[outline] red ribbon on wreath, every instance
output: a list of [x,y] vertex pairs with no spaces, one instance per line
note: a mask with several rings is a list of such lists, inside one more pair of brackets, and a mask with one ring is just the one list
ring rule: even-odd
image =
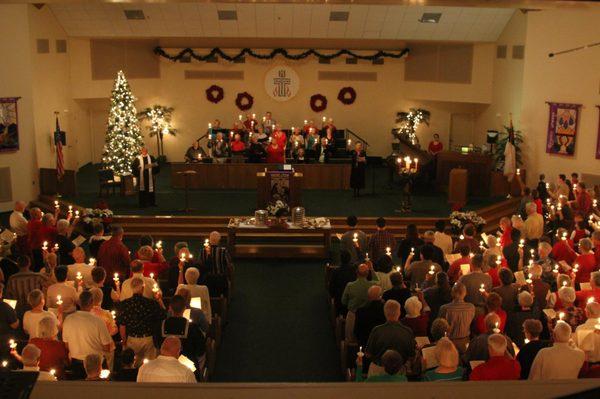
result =
[[241,92],[243,93],[238,93],[238,94],[235,101],[236,106],[242,111],[245,111],[251,109],[253,105],[254,100],[252,96],[247,92]]
[[215,104],[219,103],[224,97],[224,91],[222,87],[215,85],[213,85],[206,89],[206,97],[208,101]]
[[344,87],[339,91],[337,99],[341,102],[346,105],[350,105],[354,103],[357,95],[355,90],[351,87]]
[[320,94],[316,94],[310,97],[310,106],[313,112],[320,112],[324,111],[327,107],[327,99],[324,95]]

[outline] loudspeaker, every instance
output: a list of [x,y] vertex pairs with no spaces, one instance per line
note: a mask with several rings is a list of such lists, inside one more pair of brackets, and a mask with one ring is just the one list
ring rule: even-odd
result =
[[487,141],[485,141],[489,144],[493,144],[497,143],[499,132],[494,130],[488,130],[487,133]]

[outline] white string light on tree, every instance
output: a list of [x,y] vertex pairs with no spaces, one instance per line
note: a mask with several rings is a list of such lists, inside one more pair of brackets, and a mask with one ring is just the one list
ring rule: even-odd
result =
[[429,125],[430,112],[426,110],[418,108],[410,108],[408,112],[398,112],[396,120],[397,128],[394,130],[394,134],[398,139],[402,139],[409,142],[414,145],[418,145],[419,141],[416,135],[416,131],[420,124],[423,123]]
[[141,111],[138,115],[139,120],[146,120],[150,122],[149,128],[149,136],[152,137],[156,136],[157,140],[157,152],[159,157],[164,156],[163,139],[164,136],[169,134],[175,136],[178,131],[171,126],[172,114],[174,110],[173,108],[160,105],[155,105]]

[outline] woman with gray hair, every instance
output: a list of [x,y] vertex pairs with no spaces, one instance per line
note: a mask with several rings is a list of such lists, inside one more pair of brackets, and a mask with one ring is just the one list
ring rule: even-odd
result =
[[442,337],[437,343],[434,350],[435,356],[439,366],[426,372],[423,378],[424,381],[458,381],[463,379],[464,373],[464,369],[459,366],[459,354],[453,342],[448,337]]
[[559,319],[569,324],[572,329],[575,330],[577,326],[584,323],[585,319],[585,315],[583,310],[575,305],[576,295],[574,287],[565,286],[560,288],[558,291],[558,295],[559,303],[556,304],[555,309],[557,313],[557,319],[551,319],[549,329],[552,330]]
[[200,271],[195,267],[189,267],[185,272],[185,280],[186,284],[179,284],[175,294],[177,295],[179,290],[183,288],[187,289],[190,293],[191,298],[200,297],[201,308],[204,313],[209,324],[212,322],[212,315],[209,290],[207,286],[203,285],[198,285],[198,281],[200,277]]
[[70,363],[67,347],[65,343],[57,339],[58,331],[58,327],[56,319],[52,317],[43,317],[38,324],[38,337],[30,339],[29,343],[33,344],[41,350],[39,365],[40,370],[47,371],[55,370],[55,374],[58,379],[62,379],[64,375],[64,370]]

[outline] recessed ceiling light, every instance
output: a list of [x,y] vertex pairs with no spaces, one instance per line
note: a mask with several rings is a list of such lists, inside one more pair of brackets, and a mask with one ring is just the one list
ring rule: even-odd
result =
[[139,9],[131,9],[129,10],[124,10],[124,12],[126,19],[131,20],[144,20],[145,16],[143,10]]
[[343,22],[344,21],[348,21],[349,16],[349,12],[345,11],[331,11],[330,14],[329,20],[332,21],[339,21]]
[[424,23],[438,23],[440,19],[442,14],[440,13],[424,13],[420,19],[419,18],[419,22]]
[[218,19],[221,20],[237,20],[237,11],[235,10],[218,10]]

